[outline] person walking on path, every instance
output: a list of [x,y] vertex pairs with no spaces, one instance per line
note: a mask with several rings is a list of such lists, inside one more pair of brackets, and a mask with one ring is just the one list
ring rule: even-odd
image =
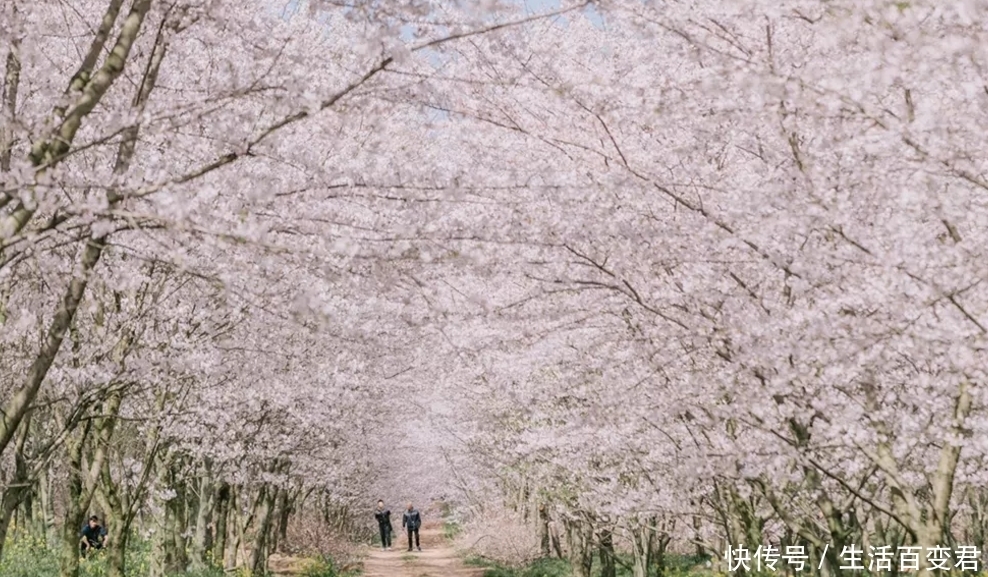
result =
[[408,503],[407,510],[403,516],[402,527],[407,529],[408,543],[408,551],[412,551],[413,535],[415,544],[417,550],[421,551],[419,536],[419,531],[421,524],[421,517],[418,511],[415,510],[412,503]]
[[377,506],[375,513],[375,517],[379,526],[382,548],[382,550],[391,550],[392,541],[391,537],[393,530],[391,522],[391,511],[385,508],[383,500],[379,500]]

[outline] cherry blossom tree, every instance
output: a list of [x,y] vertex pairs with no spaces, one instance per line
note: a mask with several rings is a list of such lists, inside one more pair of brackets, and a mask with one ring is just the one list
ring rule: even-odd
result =
[[[292,512],[307,507],[345,511],[379,495],[397,503],[456,488],[465,507],[505,506],[532,524],[559,521],[578,575],[588,575],[597,553],[605,575],[613,574],[615,549],[628,548],[641,577],[673,546],[720,556],[727,545],[805,545],[815,572],[838,573],[844,546],[984,544],[984,346],[983,172],[977,152],[984,129],[983,36],[975,3],[817,1],[690,3],[610,1],[564,5],[549,18],[497,3],[310,2],[292,10],[240,0],[201,3],[104,0],[69,9],[55,2],[7,3],[0,32],[5,58],[0,163],[0,361],[3,371],[0,447],[4,486],[0,536],[20,509],[50,528],[54,487],[62,485],[63,575],[76,573],[75,530],[94,501],[110,516],[114,542],[144,530],[154,542],[155,575],[216,559],[257,572],[283,541]],[[111,571],[124,574],[122,547]]]
[[[2,535],[19,506],[33,501],[36,486],[69,485],[61,528],[63,575],[77,572],[76,530],[95,498],[111,519],[111,574],[124,574],[124,547],[139,511],[153,512],[154,565],[151,573],[160,574],[205,562],[207,533],[212,535],[212,557],[258,572],[284,530],[286,519],[314,490],[339,503],[359,497],[375,462],[367,457],[390,424],[371,409],[382,399],[374,385],[388,375],[376,366],[389,357],[402,362],[401,344],[423,313],[407,306],[409,287],[417,289],[405,256],[428,232],[429,203],[422,209],[404,190],[442,190],[461,167],[441,170],[440,149],[415,149],[425,119],[416,106],[399,103],[423,88],[416,76],[433,68],[412,58],[424,49],[526,22],[525,18],[489,20],[490,10],[474,14],[448,9],[436,20],[428,3],[310,4],[283,23],[254,2],[194,3],[108,0],[70,8],[54,2],[6,4],[3,31],[5,62],[0,258],[5,383],[0,438],[5,480]],[[397,39],[397,28],[414,21],[419,27],[411,47]],[[52,495],[45,495],[36,515],[48,526],[53,515]]]
[[[569,311],[594,311],[579,324],[598,339],[577,363],[582,370],[604,363],[614,396],[564,410],[567,419],[604,414],[614,406],[649,406],[642,429],[634,433],[680,457],[695,455],[678,479],[670,463],[661,464],[657,490],[708,481],[706,496],[674,495],[666,504],[692,502],[719,516],[724,543],[804,543],[818,554],[830,543],[828,569],[837,571],[840,550],[851,543],[931,546],[957,540],[948,523],[980,483],[963,471],[981,468],[979,367],[976,361],[982,322],[976,314],[980,273],[965,243],[979,229],[975,207],[982,187],[971,151],[980,114],[967,108],[984,95],[963,92],[979,64],[971,49],[980,33],[963,7],[795,3],[769,9],[758,3],[702,9],[614,3],[605,33],[576,18],[565,28],[543,27],[535,40],[517,41],[511,57],[495,59],[444,106],[453,113],[502,130],[504,141],[523,140],[552,159],[556,179],[586,177],[581,187],[557,189],[546,215],[514,238],[547,239],[528,261],[539,261],[546,300],[560,300],[563,288],[574,294]],[[562,484],[598,488],[605,499],[587,508],[598,514],[618,492],[606,482],[592,482],[594,454],[601,446],[629,450],[636,446],[617,428],[597,428],[593,445],[572,431],[544,437],[554,451],[574,440],[587,464]],[[562,399],[583,379],[578,376],[556,380]],[[658,58],[643,58],[638,35],[647,35]],[[477,47],[477,56],[495,53],[493,37]],[[515,391],[516,381],[496,377],[498,389]],[[958,531],[981,523],[974,517],[958,522]],[[615,458],[612,475],[633,468]],[[500,449],[520,442],[510,435],[497,442]],[[510,83],[480,82],[490,76],[513,79]],[[484,102],[505,103],[493,114]],[[527,400],[525,408],[549,403]]]

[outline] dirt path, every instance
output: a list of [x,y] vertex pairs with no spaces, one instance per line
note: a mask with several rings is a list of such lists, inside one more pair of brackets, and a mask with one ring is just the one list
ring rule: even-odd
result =
[[466,567],[450,543],[445,538],[440,527],[432,526],[424,526],[420,531],[420,535],[422,551],[407,552],[407,535],[399,531],[394,537],[392,551],[384,551],[379,548],[369,549],[363,564],[363,577],[482,577],[484,572],[482,568]]

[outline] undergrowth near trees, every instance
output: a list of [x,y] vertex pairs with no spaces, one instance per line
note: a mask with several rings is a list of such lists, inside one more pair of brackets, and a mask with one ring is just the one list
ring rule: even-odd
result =
[[[57,577],[59,573],[58,543],[41,538],[21,530],[14,530],[8,536],[0,564],[0,577]],[[360,573],[342,558],[335,559],[325,553],[313,556],[303,577],[354,577]],[[148,576],[151,568],[151,544],[149,540],[132,536],[126,554],[127,575]],[[107,554],[105,550],[94,552],[79,560],[79,577],[104,577],[108,575]],[[193,570],[170,574],[166,577],[241,577],[246,574],[242,569],[228,574],[219,566],[212,566],[198,571]]]

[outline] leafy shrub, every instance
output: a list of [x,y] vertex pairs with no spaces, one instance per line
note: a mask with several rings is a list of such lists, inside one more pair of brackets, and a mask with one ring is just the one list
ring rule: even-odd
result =
[[[59,573],[59,542],[55,540],[49,541],[18,528],[13,528],[8,534],[0,564],[0,577],[57,577]],[[146,540],[132,538],[129,542],[126,561],[128,574],[144,575],[148,573],[150,562],[150,546]],[[80,559],[79,570],[79,577],[104,577],[108,574],[106,551],[95,551]],[[183,573],[181,577],[225,577],[221,568],[209,568],[202,571]]]
[[[48,541],[19,528],[13,527],[8,534],[0,564],[0,577],[59,577],[59,544],[57,540]],[[149,540],[132,537],[128,542],[126,565],[128,575],[148,575],[150,566],[151,547]],[[305,577],[354,577],[359,571],[348,569],[342,570],[331,557],[323,555],[313,559]],[[80,559],[79,577],[105,577],[108,573],[106,551],[95,551]],[[200,571],[191,571],[174,575],[169,577],[227,577],[221,567],[209,567]],[[246,573],[234,573],[236,577]]]

